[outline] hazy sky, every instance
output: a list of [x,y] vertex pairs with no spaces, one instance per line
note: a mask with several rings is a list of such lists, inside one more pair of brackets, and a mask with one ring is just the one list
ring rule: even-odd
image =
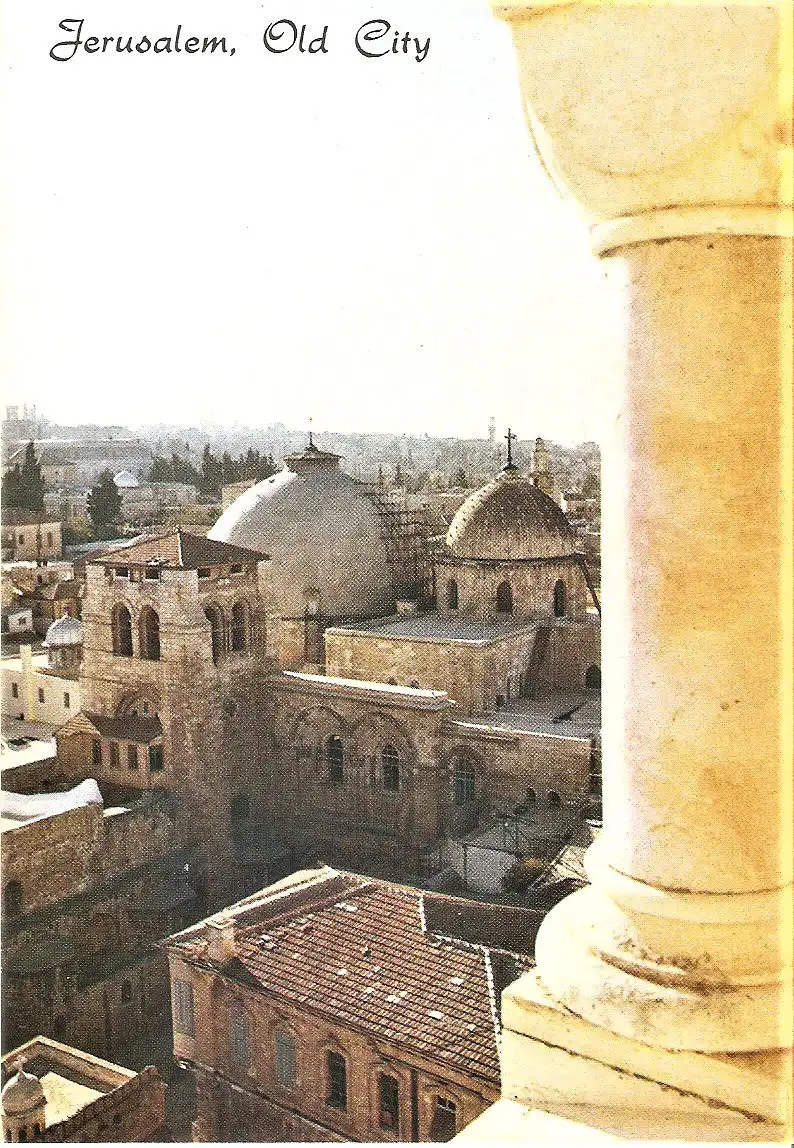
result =
[[[477,0],[408,0],[275,3],[184,0],[4,0],[3,146],[11,186],[4,208],[5,288],[3,347],[6,402],[34,402],[53,420],[139,424],[156,421],[305,425],[311,414],[316,428],[485,436],[489,415],[527,435],[542,434],[566,443],[599,436],[599,414],[616,358],[614,328],[599,268],[574,209],[557,198],[533,158],[523,122],[509,33]],[[65,63],[49,59],[51,46],[74,36],[57,28],[65,17],[84,18],[83,36],[159,37],[224,35],[236,54],[125,54],[79,52]],[[308,25],[307,40],[328,24],[327,54],[267,53],[261,39],[268,23],[284,18]],[[395,31],[431,43],[425,59],[417,63],[415,50],[367,60],[353,46],[357,28],[375,18],[390,22],[390,33],[371,47],[392,46]]]

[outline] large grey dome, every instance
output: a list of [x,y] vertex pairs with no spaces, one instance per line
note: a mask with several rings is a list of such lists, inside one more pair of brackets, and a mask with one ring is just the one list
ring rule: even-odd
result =
[[270,574],[283,617],[301,617],[308,607],[326,618],[365,618],[390,612],[394,605],[394,593],[379,514],[362,485],[339,469],[339,456],[319,450],[311,443],[306,450],[285,460],[285,469],[244,492],[219,518],[207,537],[263,552],[271,558]]

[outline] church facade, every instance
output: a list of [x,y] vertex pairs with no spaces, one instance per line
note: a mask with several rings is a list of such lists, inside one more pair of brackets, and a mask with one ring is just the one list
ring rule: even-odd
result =
[[182,530],[132,543],[87,564],[81,713],[58,731],[59,756],[71,777],[89,776],[122,790],[166,789],[175,795],[185,844],[200,844],[205,860],[201,892],[217,905],[316,859],[391,876],[414,874],[437,843],[532,802],[583,806],[588,797],[592,752],[590,740],[542,730],[530,720],[533,701],[593,697],[599,684],[599,617],[587,569],[563,513],[533,477],[525,478],[513,463],[458,510],[444,543],[431,554],[435,602],[407,598],[408,580],[376,498],[339,467],[339,458],[311,444],[285,462],[284,471],[248,490],[225,511],[206,539]]

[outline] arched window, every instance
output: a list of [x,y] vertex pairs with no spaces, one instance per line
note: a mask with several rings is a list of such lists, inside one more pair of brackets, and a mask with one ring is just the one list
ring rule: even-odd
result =
[[535,806],[537,802],[537,797],[536,793],[534,789],[530,787],[527,791],[524,805],[528,807]]
[[327,740],[325,750],[327,773],[327,781],[334,786],[341,786],[344,781],[344,748],[340,737],[331,735]]
[[555,583],[554,590],[554,613],[555,617],[565,617],[566,613],[566,587],[564,581],[559,580]]
[[121,990],[121,1004],[127,1004],[131,1002],[133,998],[133,991],[131,982],[125,979],[122,983]]
[[476,796],[475,766],[467,759],[463,759],[455,763],[453,771],[453,793],[455,804],[464,805],[474,800]]
[[513,598],[512,589],[509,581],[505,580],[498,585],[496,593],[496,609],[498,613],[513,614]]
[[454,579],[450,579],[447,583],[447,590],[446,594],[447,604],[447,608],[451,610],[457,610],[459,605],[459,597],[458,584]]
[[113,609],[111,622],[112,626],[112,633],[113,653],[118,656],[132,657],[133,653],[132,624],[130,612],[124,604],[116,604]]
[[233,605],[231,613],[231,645],[232,651],[239,651],[245,649],[248,644],[248,610],[245,602],[238,602]]
[[6,884],[3,893],[3,905],[4,911],[7,916],[12,916],[17,915],[22,911],[23,901],[23,891],[21,883],[15,879]]
[[383,748],[381,755],[383,789],[389,792],[399,792],[400,786],[400,768],[399,753],[393,745],[388,745]]
[[297,1054],[297,1046],[295,1037],[288,1030],[279,1028],[275,1034],[275,1069],[277,1082],[283,1087],[293,1089],[296,1084]]
[[596,665],[592,665],[586,670],[585,681],[585,687],[588,689],[601,689],[601,675],[600,666]]
[[141,612],[139,623],[140,651],[141,658],[147,660],[160,660],[160,635],[159,618],[155,610],[147,605]]
[[561,808],[562,804],[562,800],[559,794],[555,791],[550,791],[548,795],[548,805],[552,808]]
[[222,611],[216,606],[213,605],[206,608],[205,615],[209,622],[211,627],[211,645],[213,662],[217,664],[224,652],[224,621]]

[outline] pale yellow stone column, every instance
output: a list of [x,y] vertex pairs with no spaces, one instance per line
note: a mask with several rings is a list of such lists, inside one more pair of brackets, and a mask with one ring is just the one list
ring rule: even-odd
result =
[[535,945],[540,985],[566,1009],[613,1033],[661,1048],[723,1053],[781,1049],[791,1038],[791,582],[791,384],[782,333],[791,322],[790,95],[782,53],[789,47],[791,6],[546,3],[500,5],[497,10],[512,26],[528,120],[541,159],[562,192],[574,196],[592,224],[593,248],[606,259],[625,317],[624,403],[617,423],[617,442],[606,452],[603,497],[604,833],[586,860],[592,885],[562,902],[545,920]]

